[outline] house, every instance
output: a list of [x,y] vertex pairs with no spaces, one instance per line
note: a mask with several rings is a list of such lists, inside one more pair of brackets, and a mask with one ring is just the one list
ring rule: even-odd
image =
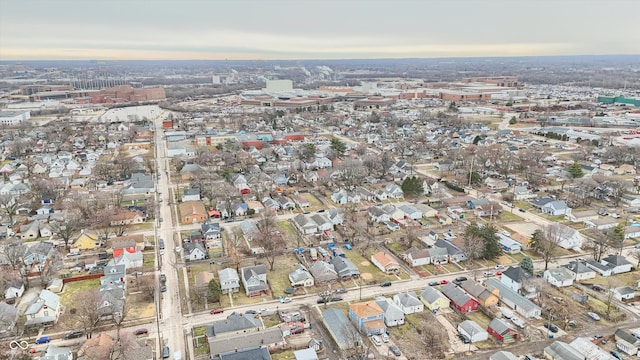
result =
[[439,291],[430,286],[423,290],[420,294],[421,300],[430,311],[435,312],[441,309],[449,308],[450,304],[450,300]]
[[438,213],[438,211],[427,205],[423,204],[415,204],[414,207],[421,212],[422,212],[424,218],[431,218],[435,217]]
[[183,194],[180,202],[196,201],[200,201],[201,199],[200,193],[200,189],[196,188],[189,188],[183,190]]
[[313,214],[315,215],[311,215],[311,219],[317,226],[317,231],[325,231],[332,230],[333,228],[333,223],[323,215],[321,214]]
[[548,269],[544,272],[543,278],[547,281],[554,286],[559,287],[565,287],[573,285],[573,273],[566,268],[562,267],[558,268]]
[[44,268],[46,264],[56,251],[54,248],[53,243],[40,241],[28,247],[23,256],[23,261],[26,266],[30,267],[31,272],[38,273]]
[[403,292],[394,295],[393,300],[403,311],[406,314],[412,314],[418,312],[424,312],[424,304],[418,299],[417,295],[413,292]]
[[203,243],[199,242],[194,242],[190,243],[183,243],[183,255],[185,260],[191,261],[202,260],[208,258],[208,252]]
[[213,244],[222,243],[219,241],[221,238],[221,227],[219,222],[215,222],[207,220],[201,226],[201,230],[205,241],[215,243]]
[[367,336],[385,333],[387,329],[384,320],[384,312],[375,301],[366,301],[368,302],[354,303],[349,305],[349,318],[359,331]]
[[431,264],[438,265],[444,264],[448,263],[449,258],[449,254],[446,248],[440,247],[434,245],[430,248],[428,249],[430,257],[430,260]]
[[602,230],[611,229],[619,225],[619,221],[614,218],[610,217],[600,218],[597,219],[584,221],[583,223],[585,227],[591,229]]
[[612,275],[629,272],[632,270],[632,264],[628,261],[627,261],[625,257],[619,255],[615,255],[611,254],[601,260],[601,263],[611,269]]
[[250,242],[252,241],[254,235],[255,235],[260,232],[259,231],[257,227],[254,223],[249,220],[243,220],[239,225],[245,239]]
[[107,264],[103,269],[103,275],[100,279],[100,286],[112,286],[110,285],[118,286],[123,285],[125,276],[126,268],[124,264]]
[[502,249],[502,251],[508,254],[516,254],[521,252],[522,248],[521,244],[510,237],[500,233],[497,233],[498,241],[498,242]]
[[431,264],[431,259],[430,255],[429,250],[425,249],[419,249],[415,247],[412,247],[403,254],[402,255],[403,260],[407,262],[410,266],[415,267],[423,265]]
[[304,214],[298,214],[291,220],[294,226],[301,234],[306,235],[312,234],[318,231],[317,225],[312,219]]
[[588,221],[598,219],[598,214],[596,210],[585,210],[583,211],[571,211],[569,214],[565,215],[565,219],[566,219],[574,223],[581,223],[585,221]]
[[23,225],[20,226],[19,236],[20,235],[20,240],[27,240],[34,239],[38,238],[39,234],[39,221],[33,221],[27,224]]
[[514,191],[514,200],[519,201],[525,201],[536,198],[537,196],[536,194],[531,191],[528,187],[524,186],[515,186]]
[[[305,349],[294,351],[294,359],[297,360],[317,360],[319,359],[315,349],[311,348],[305,348]],[[252,357],[252,359],[256,359],[254,358]]]
[[182,224],[188,224],[205,221],[208,217],[208,214],[203,203],[199,201],[187,201],[179,204],[180,220]]
[[608,352],[601,348],[597,345],[593,343],[591,338],[583,337],[578,337],[572,341],[569,345],[585,356],[586,360],[616,360]]
[[449,241],[444,239],[437,239],[434,245],[438,247],[447,249],[447,252],[449,257],[449,261],[453,262],[457,262],[464,261],[467,259],[466,253]]
[[415,220],[419,219],[423,217],[423,213],[414,207],[410,205],[402,205],[398,208],[404,213],[404,217],[407,218]]
[[81,230],[80,234],[73,243],[73,247],[79,250],[93,250],[98,248],[101,244],[97,232],[89,230]]
[[476,281],[472,279],[468,279],[460,283],[463,290],[472,296],[478,301],[480,305],[487,307],[497,305],[499,301],[499,298],[497,289],[493,288],[490,290],[476,282]]
[[347,350],[356,348],[364,344],[363,340],[358,331],[347,318],[341,310],[334,308],[328,308],[322,312],[323,321],[327,330],[337,345],[340,350]]
[[498,291],[498,295],[502,304],[507,306],[518,313],[527,318],[539,317],[541,314],[541,308],[526,298],[499,281],[495,279],[488,279],[485,283],[486,288],[496,288]]
[[297,264],[293,271],[290,272],[288,276],[292,287],[310,287],[314,285],[314,278],[308,270],[301,264]]
[[124,253],[134,254],[138,252],[137,244],[135,238],[121,238],[117,239],[111,239],[111,249],[113,250],[113,254],[114,258],[118,257]]
[[344,281],[353,278],[357,278],[360,276],[360,272],[358,268],[348,259],[344,257],[336,256],[331,259],[331,263],[334,267],[337,274],[340,279]]
[[121,253],[118,257],[114,258],[109,261],[109,264],[113,264],[116,265],[120,264],[124,265],[126,269],[138,268],[142,267],[143,263],[143,257],[142,252],[130,253],[125,251]]
[[371,206],[368,210],[369,219],[373,222],[383,223],[386,222],[390,221],[390,215],[384,211],[384,210],[379,207],[375,206]]
[[614,334],[615,339],[617,348],[625,353],[633,356],[638,355],[640,347],[640,339],[639,339],[629,332],[623,329],[618,329]]
[[398,326],[404,324],[405,320],[405,314],[403,310],[395,303],[390,299],[383,296],[379,296],[375,298],[376,305],[377,303],[384,312],[384,321],[386,326],[389,327]]
[[[278,327],[264,329],[262,323],[259,318],[249,315],[257,321],[253,328],[241,329],[226,334],[222,336],[210,336],[206,333],[210,351],[210,357],[214,359],[225,360],[241,360],[248,359],[271,360],[268,348],[272,346],[284,346],[284,341],[282,329]],[[234,320],[228,320],[237,323],[241,322]]]
[[544,348],[544,351],[543,351],[545,358],[552,360],[586,360],[585,356],[580,353],[579,351],[568,344],[560,341],[555,341],[550,345]]
[[581,262],[575,261],[571,261],[571,262],[563,266],[568,269],[572,273],[573,281],[580,281],[588,279],[596,278],[596,272]]
[[392,199],[402,199],[404,198],[404,194],[400,186],[396,184],[392,183],[386,185],[384,189],[387,194],[388,197]]
[[225,268],[218,271],[218,277],[222,293],[225,294],[229,293],[238,292],[240,287],[240,280],[238,274],[236,270],[232,268]]
[[[624,239],[632,239],[639,238],[640,236],[640,226],[626,226],[624,229]],[[41,232],[41,236],[43,236],[42,234]]]
[[381,251],[372,255],[370,259],[373,264],[381,271],[387,274],[392,274],[398,272],[400,269],[398,262],[392,257],[388,254],[382,251]]
[[489,199],[485,198],[481,198],[479,199],[471,199],[466,201],[466,204],[467,208],[472,210],[477,208],[479,207],[483,207],[488,205],[492,202]]
[[609,267],[605,265],[594,260],[588,259],[585,263],[586,266],[594,271],[601,276],[605,277],[613,275],[612,274],[612,269]]
[[572,209],[566,205],[568,204],[561,200],[557,200],[555,201],[551,201],[547,203],[542,206],[541,211],[545,214],[552,216],[565,216],[570,214]]
[[268,293],[267,276],[266,269],[265,265],[258,265],[254,266],[245,267],[241,268],[241,278],[243,286],[245,289],[246,295],[250,297]]
[[347,204],[348,200],[347,193],[343,188],[332,193],[330,197],[333,202],[340,205],[344,205]]
[[337,281],[338,279],[338,275],[332,263],[328,263],[324,261],[315,261],[309,270],[315,280],[315,284],[319,286]]
[[46,325],[55,324],[58,320],[61,308],[59,296],[48,290],[41,290],[37,297],[34,298],[26,309],[24,314],[26,318],[25,326]]
[[580,248],[584,242],[584,238],[578,230],[574,229],[562,224],[558,223],[552,223],[551,226],[553,227],[550,233],[555,234],[558,238],[557,244],[562,248],[569,249]]
[[4,290],[4,298],[5,300],[12,299],[16,300],[14,299],[20,298],[23,294],[25,290],[24,283],[20,280],[16,279],[12,279],[14,280],[10,280],[6,285],[6,287]]
[[502,344],[515,342],[518,338],[518,332],[513,329],[506,321],[500,318],[495,318],[491,320],[487,327],[487,332],[493,336],[498,341]]
[[442,287],[441,291],[450,301],[450,306],[455,309],[463,313],[472,312],[478,310],[479,305],[478,301],[474,299],[454,284],[448,283]]
[[620,301],[625,300],[633,299],[636,295],[636,293],[632,287],[628,286],[621,286],[623,287],[618,287],[611,290],[613,294],[614,297]]
[[0,336],[5,335],[13,330],[17,320],[18,316],[18,309],[13,306],[8,304],[5,302],[0,302]]
[[331,208],[325,213],[327,218],[330,220],[333,225],[342,225],[344,221],[344,213],[342,209],[338,208]]
[[482,341],[486,341],[488,338],[488,332],[475,322],[471,320],[466,320],[460,323],[459,322],[457,329],[458,333],[463,335],[473,343]]

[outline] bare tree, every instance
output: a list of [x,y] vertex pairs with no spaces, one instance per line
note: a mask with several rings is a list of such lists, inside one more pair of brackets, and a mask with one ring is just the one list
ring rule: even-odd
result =
[[69,244],[72,237],[81,229],[83,224],[78,215],[72,213],[65,217],[63,221],[52,223],[52,228],[59,239],[63,240],[66,250],[68,251],[70,247]]
[[40,271],[40,280],[43,287],[47,285],[53,278],[57,276],[58,272],[63,268],[63,262],[61,254],[56,250],[49,258],[45,266]]
[[271,211],[266,211],[262,216],[260,220],[255,224],[259,232],[253,235],[253,241],[261,247],[264,251],[264,255],[270,266],[270,270],[273,270],[276,256],[282,253],[285,247],[286,243],[281,233],[277,228],[275,212]]
[[23,257],[26,250],[26,246],[22,243],[18,241],[12,241],[4,245],[4,258],[14,271],[23,265]]
[[552,223],[544,227],[542,231],[536,230],[532,236],[531,243],[531,247],[542,256],[545,266],[544,270],[548,270],[548,264],[556,254],[560,243],[567,237],[572,229],[557,223]]
[[590,244],[592,248],[592,253],[595,261],[599,262],[604,254],[605,255],[611,246],[611,239],[608,233],[604,231],[594,230],[589,233],[591,235],[590,238],[591,239]]
[[356,159],[346,159],[336,167],[340,174],[339,179],[343,186],[348,189],[352,189],[356,186],[361,184],[366,174],[365,169],[361,161]]
[[138,278],[138,288],[147,299],[153,299],[155,295],[157,286],[155,279],[152,275],[145,275]]
[[71,309],[69,309],[70,318],[81,326],[87,338],[90,339],[98,325],[101,318],[102,297],[98,289],[92,289],[90,290],[84,290],[77,293]]
[[0,195],[0,206],[9,219],[9,228],[13,228],[14,223],[14,219],[17,210],[19,206],[19,200],[10,195]]

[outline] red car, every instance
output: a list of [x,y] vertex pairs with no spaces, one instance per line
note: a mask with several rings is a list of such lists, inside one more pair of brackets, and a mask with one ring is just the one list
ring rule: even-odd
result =
[[442,285],[448,284],[448,281],[446,280],[441,280],[440,283]]
[[502,271],[498,271],[494,274],[498,275],[502,275]]
[[222,308],[215,308],[210,311],[210,314],[219,314],[224,312],[224,309]]

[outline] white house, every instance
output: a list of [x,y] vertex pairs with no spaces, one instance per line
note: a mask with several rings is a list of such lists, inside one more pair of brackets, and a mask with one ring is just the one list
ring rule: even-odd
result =
[[421,211],[410,205],[401,205],[399,208],[404,214],[405,217],[415,220],[422,218],[423,215]]
[[41,290],[38,296],[34,298],[25,311],[24,314],[26,318],[25,325],[27,326],[31,325],[50,324],[56,323],[58,320],[61,308],[60,303],[59,296],[48,290]]
[[617,299],[621,301],[624,299],[624,300],[628,300],[634,298],[636,295],[636,291],[635,293],[634,289],[629,286],[621,286],[623,287],[618,287],[611,290],[613,292],[613,296]]
[[565,287],[573,285],[573,274],[567,269],[563,267],[558,267],[560,268],[549,269],[544,272],[544,279],[554,286],[559,287]]
[[521,252],[522,248],[521,244],[510,237],[504,235],[500,233],[497,233],[498,238],[498,242],[504,252],[510,254],[516,254]]
[[402,199],[404,198],[404,194],[401,188],[396,184],[392,183],[385,185],[385,191],[388,195],[389,198],[396,199]]
[[5,299],[13,299],[18,298],[22,296],[25,290],[24,283],[21,281],[17,280],[13,280],[7,284],[4,294]]
[[566,205],[568,204],[561,200],[557,200],[555,201],[551,201],[542,206],[541,211],[547,215],[556,216],[564,216],[570,214],[572,209]]
[[610,268],[612,272],[612,275],[629,272],[632,270],[632,264],[628,261],[627,261],[625,257],[617,255],[610,255],[600,261],[602,264]]
[[191,261],[200,260],[204,259],[208,257],[207,251],[204,246],[201,242],[194,242],[192,243],[185,243],[183,247],[184,259]]
[[431,263],[431,256],[429,250],[425,249],[419,249],[415,247],[412,247],[403,254],[403,258],[407,263],[413,267],[424,265],[427,265]]
[[552,223],[550,226],[554,227],[550,231],[554,236],[558,236],[558,245],[563,248],[568,249],[580,248],[584,241],[584,237],[575,229],[569,227],[565,225],[558,223]]
[[570,263],[563,266],[569,270],[572,273],[574,281],[580,281],[588,279],[595,278],[596,276],[596,272],[581,262],[575,261],[571,261]]
[[403,310],[404,314],[411,314],[424,311],[424,304],[420,301],[415,293],[411,292],[403,292],[394,295],[393,300],[399,307]]
[[488,338],[488,332],[472,320],[466,320],[459,324],[458,325],[458,332],[464,336],[468,339],[473,343],[475,342],[486,341]]
[[238,274],[236,270],[232,268],[224,268],[226,269],[219,270],[218,273],[219,280],[222,293],[238,292],[240,287],[240,280]]

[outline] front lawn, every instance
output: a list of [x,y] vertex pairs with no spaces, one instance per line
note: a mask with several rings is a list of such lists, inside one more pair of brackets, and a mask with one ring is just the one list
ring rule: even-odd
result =
[[505,211],[504,211],[500,213],[500,214],[496,219],[497,221],[502,222],[508,222],[523,221],[522,217],[518,216],[517,214]]
[[299,263],[292,253],[288,253],[277,257],[274,265],[274,269],[270,270],[269,264],[265,264],[268,272],[268,282],[271,288],[273,297],[282,296],[284,295],[284,290],[291,287],[288,276],[289,272],[293,271],[294,267]]
[[100,279],[92,279],[90,280],[86,280],[66,283],[64,286],[63,291],[59,294],[61,303],[68,308],[70,308],[77,293],[82,291],[89,290],[97,290],[100,285]]

